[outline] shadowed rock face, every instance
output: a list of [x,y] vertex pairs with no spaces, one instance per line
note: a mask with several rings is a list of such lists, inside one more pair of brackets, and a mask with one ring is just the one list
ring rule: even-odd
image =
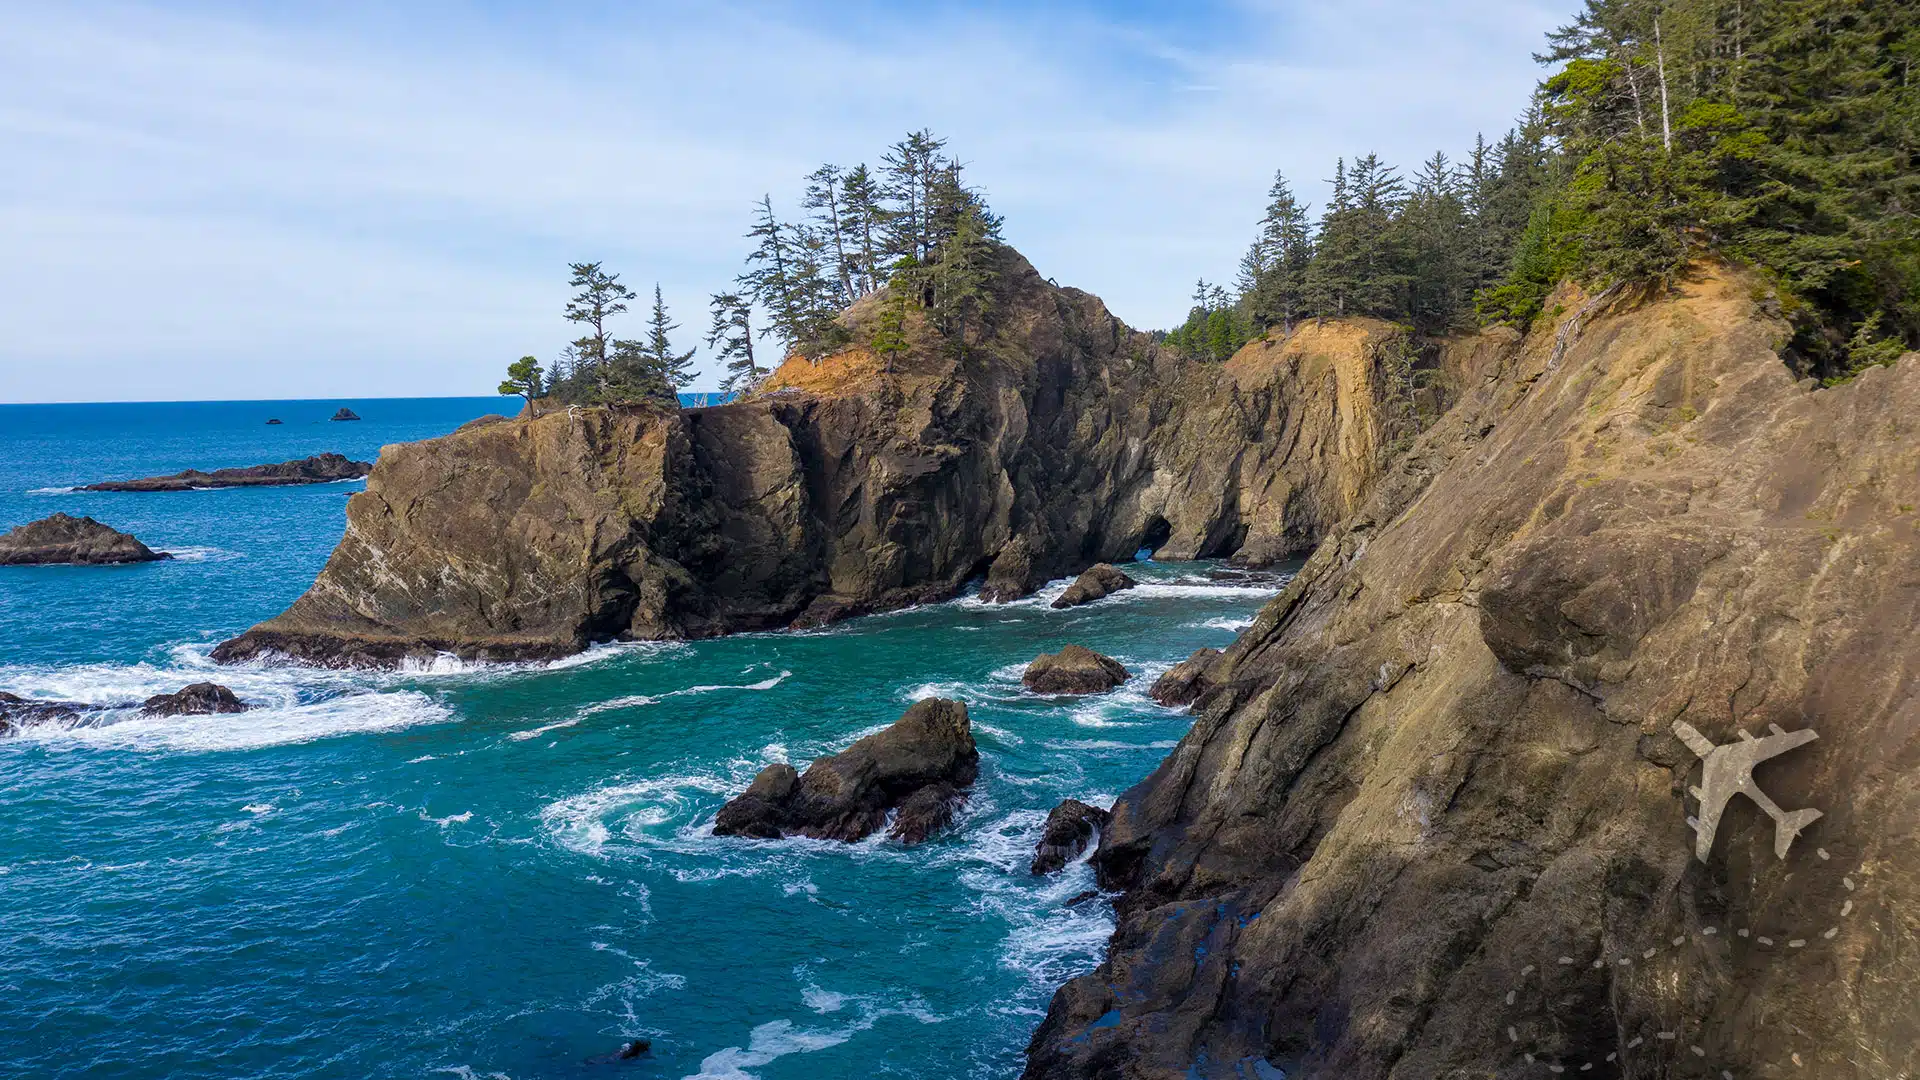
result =
[[153,551],[136,538],[88,517],[75,518],[64,513],[57,513],[47,518],[14,528],[0,537],[0,565],[47,565],[58,564],[103,565],[158,561],[171,558],[169,554]]
[[885,825],[890,811],[897,811],[888,835],[908,845],[919,844],[947,825],[977,775],[978,755],[964,703],[938,698],[916,702],[892,725],[839,753],[815,760],[803,776],[784,762],[764,768],[743,794],[728,802],[715,818],[715,835],[775,839],[794,835],[856,843]]
[[249,708],[228,688],[218,684],[204,682],[190,685],[177,692],[150,697],[142,704],[142,710],[149,715],[162,716],[229,714],[244,712]]
[[1040,655],[1023,671],[1022,682],[1027,689],[1036,693],[1054,695],[1078,695],[1104,693],[1126,682],[1131,675],[1117,660],[1078,645],[1067,645],[1057,653]]
[[1111,564],[1100,563],[1083,572],[1050,606],[1055,609],[1065,609],[1101,599],[1115,592],[1135,587],[1139,583]]
[[1160,677],[1149,690],[1148,696],[1162,706],[1175,707],[1192,704],[1214,686],[1209,676],[1222,656],[1221,649],[1203,648],[1198,650],[1187,659],[1175,665]]
[[[1119,799],[1094,860],[1104,886],[1125,889],[1107,962],[1061,989],[1030,1048],[1030,1080],[1258,1075],[1259,1068],[1347,1079],[1566,1075],[1627,1076],[1898,1076],[1920,1070],[1920,1015],[1912,993],[1920,920],[1920,354],[1831,390],[1800,390],[1772,348],[1787,328],[1759,308],[1757,282],[1712,270],[1671,299],[1592,315],[1563,351],[1550,326],[1483,373],[1213,667],[1194,728],[1151,776]],[[1772,820],[1736,798],[1704,863],[1688,826],[1699,762],[1671,733],[1679,720],[1720,744],[1747,730],[1817,728],[1819,740],[1763,766],[1759,785],[1783,807],[1823,810],[1782,860]]]
[[[1377,346],[1393,328],[1368,322],[1301,325],[1288,340],[1254,343],[1227,365],[1184,361],[1118,322],[1094,296],[1050,285],[1015,253],[1003,249],[992,337],[955,350],[913,320],[909,349],[886,369],[858,347],[816,365],[794,358],[755,400],[688,411],[559,409],[387,449],[348,509],[348,530],[319,579],[291,608],[215,652],[226,661],[277,651],[316,664],[387,664],[444,650],[474,659],[543,658],[574,652],[596,640],[682,638],[820,622],[954,596],[982,572],[987,600],[1018,599],[1046,581],[1153,546],[1168,558],[1232,555],[1257,564],[1304,551],[1354,508],[1387,457],[1400,422],[1379,405]],[[865,300],[844,317],[860,336],[877,303]]]
[[1107,811],[1070,798],[1057,805],[1049,814],[1030,869],[1034,875],[1054,874],[1082,854],[1106,824],[1109,816]]
[[214,488],[303,485],[366,477],[373,467],[370,463],[352,461],[337,453],[326,453],[298,460],[275,464],[216,469],[211,472],[192,470],[165,476],[123,481],[103,482],[85,486],[80,490],[107,492],[173,492]]

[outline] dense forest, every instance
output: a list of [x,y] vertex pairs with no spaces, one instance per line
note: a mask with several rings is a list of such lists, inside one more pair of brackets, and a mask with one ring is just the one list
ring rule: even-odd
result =
[[[1224,360],[1250,339],[1308,318],[1366,315],[1397,322],[1420,338],[1499,321],[1524,328],[1541,314],[1553,287],[1570,276],[1597,294],[1666,289],[1708,253],[1754,268],[1771,281],[1795,332],[1785,351],[1797,370],[1832,382],[1896,358],[1920,339],[1920,95],[1911,76],[1920,51],[1920,4],[1872,0],[1587,0],[1583,13],[1551,35],[1537,60],[1549,69],[1524,116],[1497,144],[1481,139],[1457,160],[1437,152],[1408,177],[1373,153],[1334,162],[1330,201],[1315,215],[1280,174],[1231,286],[1199,282],[1187,322],[1165,334],[1166,346],[1200,360]],[[920,130],[888,148],[878,167],[823,165],[807,177],[799,217],[782,220],[770,195],[759,202],[746,237],[753,245],[732,288],[712,296],[706,344],[726,368],[726,390],[751,391],[777,362],[795,353],[816,358],[851,341],[839,314],[859,298],[885,290],[870,345],[883,355],[902,350],[908,309],[923,309],[930,324],[959,344],[980,331],[990,306],[991,256],[1001,225],[939,138]],[[619,339],[608,326],[637,295],[596,262],[573,265],[567,316],[582,331],[548,370],[530,356],[511,366],[500,392],[583,403],[673,399],[690,374],[693,351],[675,351],[673,322],[657,287],[642,338]]]
[[1364,314],[1404,323],[1423,335],[1489,322],[1529,325],[1558,281],[1571,276],[1597,291],[1667,288],[1701,255],[1714,254],[1755,268],[1773,282],[1795,330],[1787,355],[1798,370],[1834,381],[1896,358],[1920,338],[1920,98],[1911,75],[1920,51],[1920,5],[1874,0],[1590,0],[1577,20],[1551,34],[1539,61],[1551,68],[1525,118],[1495,146],[1481,140],[1459,164],[1438,153],[1409,182],[1373,154],[1335,164],[1331,201],[1314,223],[1283,177],[1275,177],[1267,210],[1232,291],[1202,283],[1188,320],[1167,339],[1190,354],[1220,360],[1253,336],[1303,317]]

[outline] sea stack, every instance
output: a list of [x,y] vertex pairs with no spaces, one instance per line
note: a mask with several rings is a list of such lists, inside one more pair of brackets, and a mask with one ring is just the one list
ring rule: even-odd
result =
[[108,565],[158,561],[173,558],[165,552],[155,552],[137,538],[88,517],[75,518],[64,513],[57,513],[47,518],[17,527],[0,537],[0,565]]
[[919,844],[949,823],[977,774],[978,754],[964,703],[934,698],[916,702],[892,725],[837,754],[816,759],[803,775],[785,763],[765,767],[743,794],[728,802],[715,818],[715,835],[774,839],[795,836],[856,842],[885,826],[889,811],[898,810],[888,835],[907,845]]
[[359,421],[361,418],[349,408],[341,407],[330,419],[333,421]]
[[1079,695],[1105,693],[1126,682],[1131,676],[1125,667],[1112,658],[1078,645],[1067,645],[1057,653],[1039,655],[1023,673],[1022,681],[1026,688],[1036,693],[1052,695]]

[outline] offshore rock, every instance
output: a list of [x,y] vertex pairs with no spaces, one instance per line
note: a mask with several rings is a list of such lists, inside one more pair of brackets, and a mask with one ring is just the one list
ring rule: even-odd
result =
[[1055,654],[1042,654],[1029,664],[1022,676],[1023,685],[1034,693],[1053,695],[1079,695],[1103,693],[1111,690],[1127,681],[1131,675],[1117,660],[1079,645],[1067,645]]
[[0,565],[52,565],[57,564],[104,565],[149,562],[173,558],[169,554],[152,550],[132,535],[114,529],[89,517],[76,518],[64,513],[56,513],[46,518],[14,528],[0,537]]
[[342,407],[329,419],[333,421],[359,421],[361,418],[349,408]]
[[1101,599],[1115,592],[1135,587],[1139,583],[1110,563],[1100,563],[1083,572],[1050,606],[1056,609],[1069,608]]
[[173,492],[214,488],[300,485],[363,478],[373,469],[371,463],[351,461],[343,455],[329,452],[298,460],[275,464],[216,469],[211,472],[189,470],[171,475],[124,481],[101,482],[85,486],[79,490],[105,492]]
[[978,755],[964,703],[935,698],[916,702],[894,724],[839,753],[815,760],[803,775],[785,763],[767,766],[743,793],[723,806],[715,819],[715,835],[775,839],[794,835],[856,843],[885,825],[890,811],[898,810],[888,835],[909,846],[922,842],[948,824],[977,775]]
[[1068,799],[1056,806],[1049,814],[1030,869],[1033,875],[1054,874],[1082,854],[1107,823],[1109,812],[1077,800]]
[[1209,676],[1223,655],[1220,649],[1200,648],[1186,660],[1175,665],[1162,675],[1148,691],[1148,697],[1164,706],[1177,707],[1192,704],[1214,686]]
[[142,712],[155,716],[204,715],[241,713],[249,708],[227,687],[209,681],[190,685],[177,692],[152,696],[143,703]]
[[[1769,311],[1765,284],[1736,271],[1704,266],[1672,296],[1605,309],[1567,291],[1548,306],[1566,314],[1476,370],[1461,401],[1424,433],[1214,667],[1193,728],[1159,768],[1118,800],[1093,860],[1103,887],[1123,890],[1106,962],[1060,989],[1029,1050],[1029,1080],[1245,1077],[1266,1069],[1355,1080],[1534,1075],[1861,1077],[1920,1073],[1920,1013],[1911,994],[1920,940],[1920,392],[1920,354],[1829,389],[1802,389],[1774,349],[1790,329]],[[1757,785],[1780,807],[1824,812],[1781,859],[1773,822],[1746,798],[1733,801],[1705,863],[1693,853],[1699,761],[1671,732],[1679,721],[1720,745],[1769,730],[1817,728],[1819,740],[1762,766]]]
[[[697,638],[744,630],[804,626],[953,597],[984,573],[984,600],[1017,600],[1052,579],[1152,548],[1168,558],[1235,556],[1255,564],[1306,551],[1354,507],[1415,426],[1388,397],[1382,347],[1400,332],[1383,322],[1309,323],[1249,346],[1226,364],[1185,359],[1117,321],[1094,296],[1051,285],[1011,249],[999,249],[991,331],[958,347],[909,314],[906,349],[885,361],[859,343],[817,362],[791,358],[752,399],[701,409],[551,408],[384,450],[363,492],[351,496],[345,535],[314,586],[285,612],[218,649],[223,661],[279,652],[311,663],[392,665],[444,651],[475,659],[548,659],[609,639]],[[841,318],[856,342],[868,340],[883,298],[865,299]]]
[[84,712],[93,711],[94,707],[67,703],[26,699],[7,692],[0,692],[0,737],[15,735],[25,728],[45,723],[70,724],[80,719]]

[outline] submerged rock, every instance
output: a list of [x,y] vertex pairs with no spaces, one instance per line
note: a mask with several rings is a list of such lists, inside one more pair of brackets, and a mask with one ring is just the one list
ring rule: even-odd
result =
[[250,707],[239,700],[229,688],[209,681],[190,685],[174,693],[156,695],[149,698],[142,704],[142,711],[149,715],[164,716],[228,714],[244,712]]
[[1030,869],[1034,875],[1050,874],[1060,870],[1083,853],[1109,820],[1109,812],[1077,800],[1068,799],[1056,806],[1049,814]]
[[124,481],[101,482],[85,486],[79,490],[106,492],[172,492],[214,488],[297,485],[331,482],[366,477],[371,470],[371,463],[353,461],[338,453],[329,452],[283,463],[217,469],[210,472],[191,470],[169,475]]
[[25,728],[45,723],[71,723],[81,718],[84,712],[95,711],[95,706],[27,699],[5,692],[0,692],[0,737],[13,735]]
[[1174,707],[1192,704],[1207,692],[1213,685],[1210,675],[1215,669],[1223,654],[1218,648],[1200,648],[1186,660],[1175,665],[1160,677],[1148,691],[1148,696],[1163,706]]
[[0,537],[0,565],[106,565],[157,561],[173,558],[165,552],[155,552],[136,538],[88,517],[75,518],[64,513],[56,513],[46,518],[15,528]]
[[1131,675],[1117,660],[1078,645],[1068,645],[1055,654],[1042,654],[1029,664],[1022,676],[1023,686],[1036,693],[1054,695],[1081,695],[1107,692],[1127,681]]
[[803,775],[787,764],[773,764],[762,770],[744,793],[724,805],[715,819],[715,835],[775,839],[796,835],[855,843],[885,825],[889,812],[898,809],[889,835],[907,845],[918,844],[948,824],[977,774],[978,755],[964,703],[936,698],[916,702],[894,724],[839,753],[816,759]]
[[624,1061],[635,1060],[650,1054],[651,1042],[647,1039],[634,1039],[622,1044],[619,1049],[610,1053],[592,1056],[586,1059],[586,1064],[614,1064]]
[[333,421],[359,421],[361,418],[349,408],[341,407],[330,419]]
[[1082,573],[1050,606],[1056,609],[1069,608],[1103,598],[1115,592],[1135,587],[1139,583],[1110,563],[1100,563]]

